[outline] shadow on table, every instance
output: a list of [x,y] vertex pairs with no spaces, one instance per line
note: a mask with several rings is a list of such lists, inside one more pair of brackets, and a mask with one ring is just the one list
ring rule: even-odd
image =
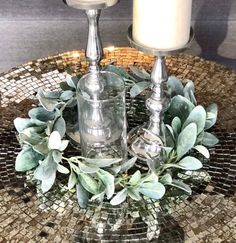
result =
[[[236,0],[230,0],[224,1],[224,4],[220,4],[220,0],[212,1],[204,1],[199,12],[197,16],[197,20],[194,27],[196,34],[195,38],[197,42],[201,48],[201,52],[200,56],[206,59],[220,63],[230,67],[236,69],[236,59],[226,57],[222,56],[218,53],[218,49],[225,39],[227,35],[228,31],[228,23],[227,19],[229,16],[232,4]],[[202,22],[201,20],[205,18],[210,15],[214,17],[214,19],[219,19],[219,11],[217,11],[215,6],[220,5],[220,16],[224,16],[224,20],[217,21],[209,20],[210,24],[207,24],[207,21]]]

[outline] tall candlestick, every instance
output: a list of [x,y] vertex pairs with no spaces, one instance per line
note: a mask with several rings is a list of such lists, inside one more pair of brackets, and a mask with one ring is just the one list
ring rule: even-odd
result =
[[174,50],[183,47],[187,43],[189,39],[191,19],[192,0],[134,0],[133,11],[133,39],[138,43],[145,46],[158,49]]

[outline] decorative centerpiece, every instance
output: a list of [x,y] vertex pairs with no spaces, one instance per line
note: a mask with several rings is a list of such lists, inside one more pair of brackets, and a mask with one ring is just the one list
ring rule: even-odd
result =
[[[162,50],[155,46],[144,46],[139,34],[143,30],[134,23],[134,32],[129,28],[129,39],[131,44],[139,49],[157,55],[153,72],[132,65],[128,71],[110,64],[101,70],[99,63],[102,56],[102,50],[98,30],[98,19],[102,8],[114,5],[118,1],[99,0],[95,1],[75,0],[66,0],[67,4],[77,8],[86,9],[89,25],[89,34],[86,55],[89,65],[89,72],[79,80],[75,77],[68,75],[65,81],[60,84],[61,90],[46,92],[40,89],[36,96],[39,101],[39,105],[28,112],[28,118],[15,118],[14,124],[18,133],[17,136],[22,147],[22,151],[17,155],[15,169],[22,172],[28,171],[37,182],[41,192],[46,193],[57,185],[62,190],[76,191],[78,201],[80,208],[87,208],[94,207],[98,208],[94,217],[100,215],[98,220],[91,223],[95,230],[95,235],[101,240],[105,240],[103,236],[104,230],[116,234],[121,227],[123,220],[130,220],[130,224],[134,224],[135,220],[142,220],[147,226],[145,239],[151,240],[158,237],[158,200],[169,194],[181,195],[180,189],[187,195],[191,195],[191,176],[196,177],[196,170],[201,169],[205,160],[209,159],[210,155],[207,148],[215,145],[219,140],[212,134],[206,131],[216,123],[217,115],[217,105],[213,104],[206,108],[197,104],[194,94],[194,83],[189,80],[182,81],[174,76],[167,77],[164,58],[167,53],[185,48],[189,39],[190,25],[186,25],[189,31],[180,43],[170,42],[170,46]],[[126,134],[127,125],[126,121],[125,86],[129,95],[134,98],[138,95],[142,95],[144,90],[151,88],[152,92],[151,96],[147,101],[147,106],[151,113],[149,125],[132,130],[129,136],[130,148],[131,153],[127,157]],[[67,134],[67,123],[68,115],[77,105],[81,150],[75,150],[73,155],[68,155],[67,150],[70,146],[70,138]],[[103,205],[109,205],[109,210],[117,209],[117,205],[123,205],[125,214],[121,211],[118,219],[105,219],[105,223],[101,214]],[[142,22],[141,9],[146,6],[155,7],[157,2],[151,1],[150,5],[142,5],[144,0],[136,0],[134,6],[134,16],[138,15],[138,21]],[[191,1],[170,1],[182,3],[188,10]],[[149,206],[145,207],[147,201]],[[107,222],[108,227],[104,226]]]

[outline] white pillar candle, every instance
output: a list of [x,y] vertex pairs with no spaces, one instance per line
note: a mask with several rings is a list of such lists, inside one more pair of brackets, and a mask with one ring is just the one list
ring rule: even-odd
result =
[[138,43],[145,46],[158,49],[165,49],[170,50],[177,49],[183,47],[187,43],[189,39],[191,20],[192,0],[134,0],[133,9],[133,39]]

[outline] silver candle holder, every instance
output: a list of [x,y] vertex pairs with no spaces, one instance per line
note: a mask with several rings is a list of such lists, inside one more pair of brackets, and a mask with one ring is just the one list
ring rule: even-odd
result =
[[188,48],[194,37],[194,33],[191,27],[190,35],[188,43],[184,46],[178,49],[171,49],[167,50],[151,48],[140,44],[134,41],[132,34],[132,26],[130,26],[128,30],[128,39],[131,46],[140,51],[155,56],[155,60],[153,68],[151,74],[151,80],[153,84],[151,97],[146,100],[146,107],[151,113],[148,125],[144,125],[140,127],[137,127],[130,131],[128,135],[129,150],[131,154],[136,156],[142,161],[147,161],[148,159],[152,159],[160,157],[162,146],[161,141],[153,139],[153,134],[159,137],[161,136],[161,125],[163,118],[163,114],[166,110],[168,108],[169,100],[167,89],[167,81],[168,77],[165,59],[166,56],[179,54]]
[[89,64],[88,73],[81,78],[77,87],[78,112],[79,130],[82,156],[89,158],[109,158],[113,157],[118,158],[125,158],[127,152],[126,143],[127,145],[125,110],[125,87],[123,79],[116,74],[105,71],[101,71],[100,62],[103,56],[103,51],[101,39],[99,33],[99,19],[102,9],[112,6],[118,2],[118,0],[65,0],[68,5],[75,8],[85,10],[87,15],[89,29],[88,32],[88,39],[85,54],[87,60]]

